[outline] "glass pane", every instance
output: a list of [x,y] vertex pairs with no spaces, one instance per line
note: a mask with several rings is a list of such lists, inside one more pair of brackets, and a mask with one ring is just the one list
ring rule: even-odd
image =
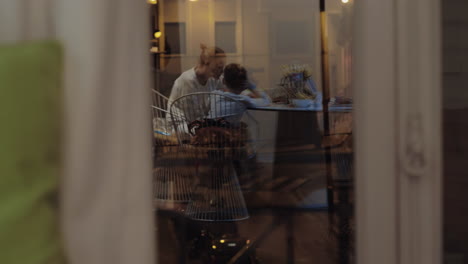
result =
[[352,104],[351,91],[351,31],[352,1],[326,0],[322,6],[319,0],[159,0],[151,6],[152,21],[151,44],[155,83],[153,94],[154,167],[153,173],[159,263],[354,263]]
[[185,54],[186,52],[186,38],[185,40],[186,32],[185,23],[165,23],[164,25],[166,42],[165,43],[166,54]]
[[468,144],[465,138],[468,133],[468,95],[466,87],[468,80],[468,55],[467,50],[468,20],[465,14],[468,10],[468,2],[462,1],[447,0],[442,2],[443,32],[443,128],[444,150],[443,154],[444,168],[443,206],[444,210],[443,218],[444,224],[444,249],[445,263],[450,264],[468,263],[468,225],[468,197],[465,192],[468,187],[468,181],[466,169],[466,162],[468,155]]
[[236,53],[237,49],[236,48],[236,22],[215,22],[215,34],[216,40],[215,42],[217,47],[223,47],[224,51],[227,53]]

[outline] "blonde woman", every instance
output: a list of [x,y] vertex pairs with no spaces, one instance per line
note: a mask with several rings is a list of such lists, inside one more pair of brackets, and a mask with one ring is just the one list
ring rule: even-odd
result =
[[204,44],[200,44],[201,52],[198,64],[194,67],[184,72],[175,80],[169,99],[169,105],[176,99],[187,94],[197,92],[211,92],[222,88],[223,84],[220,78],[223,72],[224,67],[226,63],[226,56],[224,51],[217,47],[208,47]]

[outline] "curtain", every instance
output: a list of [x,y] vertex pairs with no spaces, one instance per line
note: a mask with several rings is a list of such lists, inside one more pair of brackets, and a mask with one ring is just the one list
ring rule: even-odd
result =
[[34,0],[1,0],[0,5],[0,43],[8,43],[42,39],[57,39],[64,45],[65,69],[64,83],[65,101],[64,170],[61,189],[61,221],[65,251],[70,263],[103,264],[154,263],[155,244],[151,192],[151,120],[149,111],[150,99],[149,23],[146,1],[122,0]]

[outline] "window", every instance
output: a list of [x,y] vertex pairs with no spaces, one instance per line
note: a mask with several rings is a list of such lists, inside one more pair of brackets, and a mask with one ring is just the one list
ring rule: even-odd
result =
[[216,22],[215,25],[215,40],[216,46],[221,48],[227,53],[235,53],[237,52],[236,41],[236,22]]
[[166,34],[165,45],[165,49],[167,54],[186,54],[186,27],[185,23],[170,22],[164,23],[165,27]]

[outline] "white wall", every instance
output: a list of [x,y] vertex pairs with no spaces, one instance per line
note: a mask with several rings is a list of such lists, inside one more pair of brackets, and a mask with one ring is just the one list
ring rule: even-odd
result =
[[[209,45],[214,45],[214,22],[219,21],[235,21],[238,27],[237,37],[238,41],[237,49],[239,53],[228,55],[228,62],[240,62],[248,69],[251,76],[262,89],[274,89],[281,79],[280,65],[296,62],[311,64],[314,78],[319,84],[321,79],[320,66],[320,35],[318,1],[294,0],[285,1],[271,0],[199,0],[194,2],[179,0],[160,0],[164,7],[160,26],[165,22],[185,21],[187,29],[187,54],[180,56],[180,61],[176,58],[171,58],[170,64],[178,64],[179,68],[167,65],[167,70],[174,71],[183,71],[195,65],[199,52],[199,43],[205,43]],[[281,40],[289,42],[293,45],[310,36],[311,40],[308,50],[298,53],[281,54],[276,51],[276,39],[282,36],[276,36],[278,27],[294,21],[302,23],[305,28],[304,32],[299,32]],[[291,28],[292,32],[296,28]]]

